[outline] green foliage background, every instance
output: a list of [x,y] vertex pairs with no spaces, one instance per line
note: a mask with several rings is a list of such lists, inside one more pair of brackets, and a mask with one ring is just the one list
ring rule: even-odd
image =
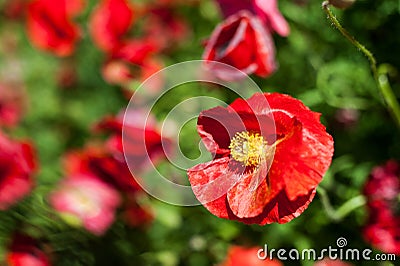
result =
[[[89,6],[79,20],[85,34],[71,60],[77,68],[78,76],[77,85],[69,89],[59,88],[56,81],[58,67],[62,60],[33,48],[26,37],[23,21],[8,21],[4,16],[0,17],[0,41],[5,42],[10,35],[17,38],[17,52],[11,56],[21,64],[25,86],[29,96],[29,108],[20,126],[9,131],[10,135],[32,140],[36,147],[40,162],[40,169],[36,176],[37,186],[32,195],[11,210],[0,213],[0,262],[6,251],[6,246],[14,229],[19,228],[47,243],[54,254],[55,265],[210,265],[220,262],[225,256],[227,248],[232,244],[263,246],[267,243],[270,248],[313,248],[320,249],[335,245],[338,237],[346,237],[351,248],[369,248],[362,238],[362,229],[367,217],[366,209],[361,207],[352,212],[341,221],[333,221],[327,214],[318,194],[304,214],[285,225],[249,226],[237,222],[219,219],[208,213],[204,207],[176,207],[151,199],[157,217],[148,229],[131,229],[118,220],[103,238],[97,238],[79,229],[72,228],[62,222],[49,207],[46,199],[47,195],[63,176],[60,160],[65,151],[81,147],[92,138],[91,126],[105,115],[117,113],[128,104],[119,88],[106,84],[99,72],[105,56],[94,47],[87,30],[87,20],[95,1],[90,1]],[[272,77],[265,79],[253,77],[263,91],[286,93],[300,99],[314,111],[322,113],[322,120],[335,141],[335,153],[333,162],[321,185],[326,189],[332,204],[336,209],[348,200],[359,195],[371,168],[391,158],[400,159],[400,144],[399,131],[386,110],[370,71],[367,59],[335,30],[327,20],[319,1],[283,1],[278,2],[282,12],[290,24],[291,33],[287,39],[274,35],[279,69]],[[400,97],[400,37],[400,2],[396,0],[358,0],[353,7],[345,11],[334,10],[342,24],[374,53],[379,63],[389,64],[397,71],[390,79],[394,92]],[[198,6],[179,6],[178,11],[186,20],[192,30],[191,37],[174,49],[171,53],[162,55],[165,65],[201,58],[203,48],[201,44],[210,34],[221,18],[213,1],[199,1]],[[235,98],[229,93],[207,89],[203,92],[194,84],[185,89],[177,90],[168,100],[175,102],[190,96],[192,91],[225,99],[228,104]],[[183,150],[190,158],[198,155],[198,135],[193,127],[194,123],[182,132],[180,141]],[[355,109],[359,118],[348,127],[337,121],[337,112],[341,109]],[[10,55],[2,53],[0,57],[0,67],[7,71]],[[161,106],[157,117],[161,118],[171,107]],[[374,262],[359,262],[359,265],[379,265]],[[312,266],[313,262],[301,262]],[[0,4],[0,9],[5,4],[4,0]]]

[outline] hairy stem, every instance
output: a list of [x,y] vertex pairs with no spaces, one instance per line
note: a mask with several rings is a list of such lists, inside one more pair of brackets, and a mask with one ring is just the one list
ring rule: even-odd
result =
[[381,94],[388,109],[396,123],[400,129],[400,105],[392,89],[388,80],[386,71],[378,71],[377,66],[376,60],[371,52],[363,45],[356,40],[340,23],[332,12],[329,7],[329,1],[325,1],[321,4],[323,8],[326,13],[329,20],[339,31],[343,36],[347,39],[359,50],[368,58],[373,75]]

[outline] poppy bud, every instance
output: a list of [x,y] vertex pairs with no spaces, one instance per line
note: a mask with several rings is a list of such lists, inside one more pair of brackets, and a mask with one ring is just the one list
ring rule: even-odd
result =
[[345,9],[351,6],[356,0],[329,0],[328,2],[332,5],[336,7],[341,9]]

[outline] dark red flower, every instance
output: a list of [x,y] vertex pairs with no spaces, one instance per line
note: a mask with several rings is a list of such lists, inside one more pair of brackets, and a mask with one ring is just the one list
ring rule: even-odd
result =
[[157,45],[153,42],[148,41],[144,39],[136,39],[134,40],[130,40],[125,42],[118,47],[112,54],[112,59],[117,60],[123,60],[132,64],[140,65],[151,56],[155,54],[158,50]]
[[276,68],[275,61],[275,56],[274,45],[270,34],[258,18],[247,11],[241,11],[238,13],[229,17],[216,27],[207,43],[203,56],[204,60],[209,60],[216,61],[230,65],[237,68],[247,74],[254,74],[264,77],[271,75]]
[[161,49],[163,49],[171,47],[186,39],[189,34],[189,28],[184,20],[174,13],[173,7],[167,4],[159,4],[155,5],[151,5],[146,11],[145,18],[146,22],[144,26],[144,33],[147,39],[151,42],[155,43]]
[[32,44],[41,49],[52,52],[59,56],[67,56],[73,53],[77,41],[79,37],[79,29],[71,20],[71,16],[78,14],[79,9],[83,7],[80,0],[67,1],[65,0],[34,0],[29,4],[27,18],[27,32]]
[[268,257],[264,260],[258,258],[258,250],[261,248],[255,247],[249,247],[249,248],[237,246],[233,246],[229,248],[227,256],[225,260],[219,266],[282,266],[283,264],[279,261],[275,259],[271,261]]
[[202,112],[198,119],[198,131],[207,149],[214,154],[214,159],[210,162],[198,165],[188,170],[189,181],[196,196],[199,200],[210,212],[219,217],[249,223],[265,224],[274,222],[285,223],[300,215],[307,207],[314,197],[317,186],[330,165],[333,152],[333,140],[319,120],[320,114],[311,111],[299,101],[287,95],[272,93],[257,93],[247,100],[239,99],[235,101],[227,108],[218,107]]
[[368,207],[370,215],[368,222],[364,229],[364,235],[365,239],[378,249],[382,250],[384,252],[400,255],[400,206],[399,202],[400,188],[400,165],[394,161],[389,161],[385,165],[374,168],[366,184],[365,183],[364,193],[368,200]]
[[[122,217],[128,225],[135,226],[139,226],[149,224],[153,219],[152,209],[145,203],[140,200],[145,197],[144,192],[135,180],[128,167],[123,157],[119,156],[114,157],[104,146],[96,146],[87,146],[84,150],[71,152],[66,155],[64,167],[68,176],[86,176],[100,181],[109,187],[112,191],[117,191],[121,194],[123,201],[122,208]],[[73,195],[71,196],[71,192],[60,189],[63,193],[54,194],[58,197],[53,197],[53,203],[55,198],[63,204],[69,204],[68,206],[73,203]],[[104,217],[105,221],[103,223],[103,218],[99,217],[99,220],[95,219],[92,221],[98,222],[101,228],[107,228],[113,220],[105,219],[112,217],[108,215]],[[68,211],[72,211],[79,212],[79,207]],[[79,188],[80,191],[85,188]],[[82,215],[81,219],[85,218]],[[102,204],[100,201],[98,204]]]
[[242,10],[246,10],[256,15],[263,21],[270,31],[275,31],[279,34],[283,36],[289,35],[290,31],[289,25],[281,14],[278,8],[277,4],[277,0],[217,0],[221,10],[225,17],[227,17],[237,13]]
[[[107,130],[113,133],[109,138],[106,145],[116,158],[124,158],[124,156],[133,163],[134,161],[139,170],[147,167],[148,157],[153,163],[165,155],[164,150],[170,148],[170,140],[161,136],[161,134],[157,127],[155,118],[151,116],[146,117],[144,110],[136,110],[134,111],[130,111],[125,114],[125,122],[124,119],[124,112],[115,117],[106,117],[97,127],[98,129]],[[122,132],[125,138],[123,148],[122,141]]]
[[[102,69],[103,78],[109,83],[123,86],[130,85],[133,80],[136,79],[142,82],[158,71],[162,69],[163,65],[152,55],[159,49],[157,45],[150,41],[144,40],[131,40],[121,46],[112,53],[110,59],[105,64]],[[164,81],[160,80],[154,84],[153,83],[150,89],[159,90],[162,86]]]
[[127,195],[127,199],[123,207],[123,211],[122,216],[124,220],[128,225],[136,227],[150,224],[154,218],[154,214],[149,204],[142,202],[141,198],[148,198],[141,194],[131,194]]
[[0,83],[0,126],[6,126],[11,127],[16,125],[19,121],[24,111],[25,103],[25,95],[24,91],[22,87],[18,85]]
[[133,10],[128,1],[124,0],[103,0],[98,5],[92,14],[90,21],[89,29],[94,42],[98,47],[104,51],[109,52],[119,47],[123,42],[125,35],[132,25],[134,16]]
[[81,151],[74,151],[69,153],[65,156],[64,165],[67,175],[78,175],[80,174],[94,176],[111,185],[120,191],[133,192],[140,190],[139,186],[131,174],[123,158],[114,156],[101,147],[89,146]]
[[13,240],[9,250],[6,256],[7,261],[7,265],[12,266],[51,266],[50,261],[46,254],[41,250],[37,241],[27,236],[23,235],[16,235]]
[[18,19],[22,18],[25,14],[26,9],[28,1],[26,0],[9,0],[7,1],[6,1],[3,8],[4,8],[4,11],[3,11],[6,16],[7,17],[11,19]]
[[9,207],[17,202],[30,193],[34,184],[32,176],[35,166],[35,157],[32,146],[29,143],[13,141],[0,132],[0,210],[8,209]]

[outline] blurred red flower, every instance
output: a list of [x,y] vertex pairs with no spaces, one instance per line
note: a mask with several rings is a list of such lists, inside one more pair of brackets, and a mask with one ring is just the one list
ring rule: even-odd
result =
[[[109,138],[107,142],[108,149],[113,153],[114,157],[123,160],[124,156],[129,160],[137,165],[138,168],[145,169],[149,158],[153,163],[165,156],[165,150],[168,150],[170,146],[171,140],[162,136],[157,126],[156,120],[151,114],[147,117],[145,112],[142,110],[136,110],[134,111],[128,111],[125,115],[125,122],[124,119],[124,113],[121,113],[115,117],[106,117],[98,124],[97,129],[109,131],[113,133]],[[124,133],[125,140],[124,142],[125,146],[122,145],[122,133]]]
[[120,192],[123,200],[121,210],[122,208],[122,216],[127,224],[134,226],[139,226],[149,224],[153,219],[152,209],[147,205],[141,203],[139,199],[144,196],[144,192],[138,184],[129,170],[124,158],[116,158],[102,146],[87,146],[83,151],[75,151],[68,153],[65,157],[64,164],[67,175],[86,175],[101,180]]
[[0,210],[5,210],[17,202],[30,193],[34,184],[33,178],[32,176],[35,169],[35,154],[30,143],[13,141],[0,132]]
[[373,169],[368,181],[365,183],[364,193],[368,200],[368,205],[370,216],[367,224],[364,229],[364,235],[365,239],[378,249],[384,252],[400,255],[400,217],[399,212],[400,206],[399,202],[400,188],[400,165],[394,161],[388,161],[386,165],[377,167]]
[[249,248],[237,246],[233,246],[229,248],[228,253],[226,259],[219,266],[284,266],[281,262],[275,259],[271,261],[268,257],[264,260],[258,258],[258,253],[259,247],[249,247]]
[[127,224],[135,227],[148,225],[152,222],[154,218],[154,214],[152,209],[149,204],[142,203],[141,199],[146,197],[143,195],[145,194],[138,193],[132,194],[127,195],[127,198],[123,207],[122,217]]
[[64,165],[67,175],[77,175],[81,174],[86,175],[90,175],[98,178],[120,191],[129,192],[133,192],[141,190],[139,186],[131,174],[123,158],[114,158],[111,154],[101,147],[89,146],[83,150],[70,152],[65,156]]
[[7,261],[7,265],[12,266],[51,266],[50,261],[46,255],[39,247],[37,241],[27,236],[23,235],[15,235],[9,250],[6,256]]
[[216,61],[230,65],[237,68],[247,74],[254,73],[259,76],[266,77],[272,74],[276,70],[274,45],[270,34],[262,24],[259,18],[246,11],[242,11],[229,17],[216,27],[207,43],[203,56],[203,60],[209,60]]
[[232,15],[237,13],[242,10],[246,10],[251,12],[259,17],[263,21],[270,31],[274,31],[283,36],[288,36],[290,32],[290,29],[288,24],[280,12],[277,5],[277,0],[217,0],[224,17],[228,17]]
[[50,202],[54,209],[59,212],[60,216],[68,223],[75,226],[82,226],[90,232],[96,235],[100,235],[104,234],[114,221],[116,209],[120,205],[121,201],[118,191],[98,178],[90,175],[72,175],[63,180],[54,191],[50,194]]
[[82,0],[65,1],[67,0],[34,0],[28,5],[27,22],[27,32],[32,44],[36,46],[37,48],[49,51],[59,56],[66,56],[71,55],[74,51],[76,42],[79,38],[80,34],[78,26],[73,23],[71,19],[74,16],[83,8]]
[[155,5],[150,5],[145,12],[146,12],[146,17],[145,15],[146,22],[144,26],[144,33],[147,39],[151,42],[156,43],[159,48],[162,49],[168,48],[180,43],[180,42],[185,40],[189,35],[189,28],[186,22],[181,18],[174,12],[173,7],[168,4],[157,4]]
[[25,95],[24,91],[21,86],[3,83],[0,83],[0,126],[6,126],[11,127],[16,125],[19,121],[24,111],[25,105]]
[[[145,39],[141,40],[137,39],[128,41],[121,46],[112,53],[109,60],[105,64],[102,69],[103,78],[109,83],[124,86],[128,86],[135,78],[141,82],[145,81],[149,77],[163,68],[163,64],[156,59],[153,55],[160,49],[153,41]],[[163,86],[163,80],[157,80],[149,89],[157,91]]]
[[28,1],[26,0],[9,0],[4,3],[3,11],[7,18],[14,19],[19,19],[23,18],[25,14]]
[[286,95],[275,93],[257,93],[247,100],[237,99],[227,108],[218,107],[201,112],[197,124],[198,131],[207,149],[214,154],[214,159],[210,162],[198,165],[188,170],[189,181],[196,196],[199,200],[210,212],[219,217],[249,223],[265,224],[274,222],[285,223],[300,215],[307,207],[314,197],[317,186],[330,165],[333,152],[333,140],[319,120],[320,114],[312,112],[298,100]]
[[133,8],[130,5],[129,1],[123,0],[102,0],[97,6],[93,12],[90,19],[89,26],[90,33],[96,45],[104,51],[109,52],[121,46],[123,42],[125,35],[129,30],[133,22],[134,16]]

